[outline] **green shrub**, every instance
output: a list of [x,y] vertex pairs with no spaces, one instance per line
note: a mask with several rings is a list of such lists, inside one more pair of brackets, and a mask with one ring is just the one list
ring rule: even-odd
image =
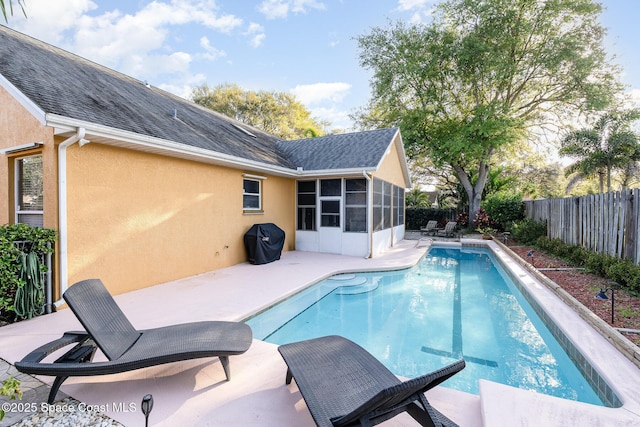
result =
[[[0,226],[0,315],[8,319],[15,315],[14,301],[17,288],[25,283],[19,278],[20,268],[18,261],[21,252],[13,242],[20,241],[27,241],[32,242],[28,251],[41,255],[53,252],[54,243],[56,239],[56,234],[54,230],[35,227],[33,228],[25,224],[17,224]],[[42,263],[39,271],[46,272],[46,266]]]
[[513,194],[495,193],[486,197],[481,205],[484,210],[497,228],[502,231],[507,230],[510,226],[511,223],[524,219],[525,215],[524,205],[521,196]]
[[427,225],[428,221],[435,220],[443,225],[448,221],[454,221],[457,215],[457,211],[453,209],[421,208],[407,207],[405,217],[405,225],[407,230],[417,230]]
[[586,259],[585,266],[589,271],[602,277],[607,277],[607,271],[609,270],[610,266],[617,262],[617,258],[611,256],[606,254],[601,253],[591,252]]
[[528,218],[523,220],[513,223],[512,236],[516,241],[527,245],[531,245],[535,244],[537,239],[540,237],[546,236],[547,232],[547,228],[546,221],[540,223]]
[[606,276],[623,287],[632,290],[638,281],[637,278],[640,277],[640,268],[636,266],[629,260],[617,260],[617,261],[609,265],[606,272]]

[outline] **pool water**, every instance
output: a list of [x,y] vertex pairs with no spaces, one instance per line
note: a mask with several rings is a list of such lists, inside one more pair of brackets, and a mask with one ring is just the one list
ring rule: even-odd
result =
[[562,398],[600,405],[602,401],[487,249],[433,247],[416,267],[402,271],[337,275],[325,280],[248,320],[256,338],[276,344],[282,344],[332,334],[345,336],[363,346],[397,375],[412,378],[439,368],[461,358],[467,362],[467,367],[442,385],[478,395],[478,379],[485,379]]

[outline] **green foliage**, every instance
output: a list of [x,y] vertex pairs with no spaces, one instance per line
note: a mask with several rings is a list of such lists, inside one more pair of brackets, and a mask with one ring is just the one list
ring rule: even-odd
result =
[[[0,396],[9,397],[9,400],[22,399],[23,394],[20,388],[20,381],[16,380],[13,376],[9,376],[9,378],[2,381],[2,386],[0,389]],[[5,417],[5,411],[2,409],[0,409],[0,421]]]
[[528,218],[521,221],[518,221],[513,224],[513,228],[511,232],[514,240],[523,244],[528,245],[535,244],[539,237],[547,236],[547,226],[546,222],[537,222],[532,219]]
[[[605,113],[597,119],[593,127],[576,130],[569,133],[563,138],[559,154],[569,156],[579,159],[565,170],[566,175],[575,174],[579,179],[594,176],[599,176],[601,194],[605,190],[604,180],[606,176],[606,192],[612,191],[611,182],[613,171],[618,170],[623,172],[627,175],[623,179],[623,187],[626,186],[629,176],[634,164],[640,161],[640,145],[638,135],[631,130],[631,124],[640,119],[640,110],[634,109],[621,112],[614,111]],[[572,183],[578,181],[573,179]]]
[[484,187],[496,153],[506,146],[525,143],[529,130],[551,120],[571,120],[575,112],[604,108],[621,89],[613,66],[608,64],[603,45],[604,28],[598,23],[602,6],[593,0],[534,1],[530,0],[496,0],[488,1],[448,0],[439,4],[430,23],[410,25],[398,22],[386,28],[373,28],[369,34],[357,38],[362,66],[372,71],[372,97],[367,107],[353,117],[361,127],[400,126],[408,155],[414,159],[429,157],[436,167],[447,166],[453,170],[467,193],[472,216],[479,209]]
[[484,210],[491,219],[496,227],[502,231],[506,230],[512,222],[522,220],[525,216],[524,205],[522,201],[522,196],[500,192],[488,195],[481,205]]
[[412,207],[427,208],[429,204],[429,198],[428,194],[422,191],[418,188],[414,188],[406,194],[405,199],[407,207]]
[[[13,242],[20,241],[27,241],[32,242],[29,248],[25,248],[30,252],[33,252],[39,255],[53,252],[54,245],[56,238],[56,234],[54,230],[35,227],[34,229],[25,224],[17,224],[13,225],[5,225],[0,228],[0,313],[7,318],[12,312],[15,316],[15,308],[14,304],[16,293],[20,287],[25,286],[25,280],[21,279],[20,274],[20,262],[21,252]],[[41,272],[46,272],[46,266],[42,263],[39,267]]]
[[545,237],[540,237],[536,242],[536,247],[545,252],[558,257],[573,265],[586,267],[588,271],[599,276],[610,279],[630,292],[636,294],[640,294],[640,266],[636,266],[629,260],[620,259],[613,256],[601,253],[597,253],[576,245],[570,245],[565,243],[560,239],[549,239]]
[[[8,0],[6,3],[5,0],[0,0],[0,10],[6,23],[8,23],[7,4],[8,3],[9,14],[12,15],[14,14],[13,0]],[[16,2],[20,7],[24,16],[26,17],[25,4],[25,0],[17,0]]]
[[406,221],[406,229],[411,230],[418,230],[423,227],[431,220],[436,220],[440,225],[444,225],[448,221],[454,221],[456,217],[457,213],[455,209],[420,208],[415,208],[407,207],[405,215]]
[[234,84],[222,84],[210,89],[206,84],[193,88],[191,96],[194,102],[205,107],[216,111],[275,136],[287,140],[302,139],[325,135],[324,129],[331,124],[327,122],[323,122],[311,117],[311,112],[292,95],[288,93],[244,90]]

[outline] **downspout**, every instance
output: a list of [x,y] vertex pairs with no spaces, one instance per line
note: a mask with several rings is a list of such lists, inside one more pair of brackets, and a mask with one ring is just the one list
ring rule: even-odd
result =
[[367,254],[365,258],[372,258],[373,236],[373,185],[371,177],[367,173],[366,171],[361,172],[367,181],[367,190],[368,188],[367,196],[367,230],[368,235],[367,242]]
[[75,135],[73,135],[58,145],[58,196],[59,204],[58,208],[59,228],[59,244],[60,252],[59,256],[60,264],[60,299],[54,303],[56,307],[64,303],[62,296],[68,287],[68,252],[67,219],[67,148],[78,141],[81,146],[89,142],[84,139],[85,133],[85,128],[79,127]]

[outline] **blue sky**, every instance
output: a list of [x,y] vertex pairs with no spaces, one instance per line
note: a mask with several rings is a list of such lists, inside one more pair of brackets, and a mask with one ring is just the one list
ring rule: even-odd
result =
[[[176,94],[187,97],[192,87],[206,83],[211,87],[224,82],[235,83],[246,89],[291,92],[318,118],[331,121],[333,127],[349,129],[353,126],[347,115],[366,104],[369,97],[369,72],[359,66],[357,45],[354,38],[368,33],[372,27],[386,26],[389,20],[423,21],[429,19],[434,0],[97,0],[26,0],[28,20],[18,14],[8,19],[10,27]],[[623,68],[622,80],[640,101],[640,0],[604,0],[605,11],[601,23],[609,29],[605,45]]]

